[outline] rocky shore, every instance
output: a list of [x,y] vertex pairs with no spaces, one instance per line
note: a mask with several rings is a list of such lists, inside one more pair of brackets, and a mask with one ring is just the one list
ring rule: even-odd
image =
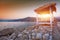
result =
[[0,40],[59,40],[60,38],[60,27],[53,27],[53,31],[52,32],[51,27],[46,26],[48,27],[36,26],[31,26],[33,27],[24,28],[19,30],[16,28],[8,28],[0,31]]

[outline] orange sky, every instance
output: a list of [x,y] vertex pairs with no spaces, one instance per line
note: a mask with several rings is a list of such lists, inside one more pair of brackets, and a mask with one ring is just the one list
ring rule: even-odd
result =
[[[44,2],[38,1],[34,1],[25,3],[24,2],[16,4],[17,3],[8,3],[0,2],[0,19],[16,19],[20,18],[29,17],[30,16],[31,17],[35,17],[36,15],[36,13],[34,11],[35,9],[41,6],[46,3],[49,3],[45,1]],[[56,2],[57,4],[56,8],[57,6],[57,14],[54,15],[56,16],[60,16],[60,10],[59,12],[60,9],[59,2]]]
[[[32,16],[28,14],[30,14],[29,11],[30,11],[28,6],[25,6],[25,4],[21,5],[23,4],[17,4],[17,5],[13,3],[12,4],[8,3],[0,3],[0,19],[14,19],[23,18],[29,16],[27,17]],[[34,11],[33,9],[32,11]],[[34,14],[33,13],[33,15],[34,15]]]

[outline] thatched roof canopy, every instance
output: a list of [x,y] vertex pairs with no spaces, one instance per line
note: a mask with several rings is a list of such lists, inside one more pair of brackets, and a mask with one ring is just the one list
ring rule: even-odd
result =
[[34,10],[37,14],[50,14],[50,7],[53,13],[54,10],[56,13],[56,6],[55,8],[56,3],[49,3],[51,4],[47,4],[40,7]]

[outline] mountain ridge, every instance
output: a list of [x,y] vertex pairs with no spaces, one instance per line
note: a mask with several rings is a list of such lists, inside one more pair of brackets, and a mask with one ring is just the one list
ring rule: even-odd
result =
[[[0,19],[0,22],[36,22],[36,17],[25,17],[27,18],[15,19]],[[60,17],[56,17],[57,21],[60,21]]]
[[17,19],[0,19],[0,22],[20,22],[18,21],[23,22],[32,22],[36,21],[36,18],[34,17],[25,17],[27,18]]

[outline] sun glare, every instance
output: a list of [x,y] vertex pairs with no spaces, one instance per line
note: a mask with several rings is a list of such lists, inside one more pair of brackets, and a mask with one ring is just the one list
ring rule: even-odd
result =
[[46,18],[50,17],[50,14],[41,14],[43,15],[38,15],[38,17]]
[[41,21],[49,21],[50,19],[50,14],[41,14],[43,15],[38,15],[38,17],[39,17]]

